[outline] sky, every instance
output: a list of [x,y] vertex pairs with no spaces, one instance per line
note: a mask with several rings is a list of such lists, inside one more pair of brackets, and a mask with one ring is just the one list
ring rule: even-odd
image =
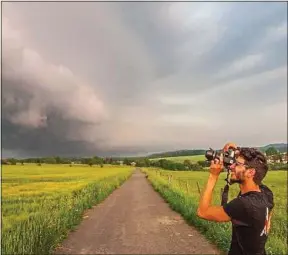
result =
[[287,142],[287,3],[257,2],[165,2],[131,3],[88,2],[84,3],[74,2],[59,3],[55,2],[4,2],[2,6],[2,88],[1,122],[2,156],[20,157],[58,155],[69,156],[137,156],[157,152],[184,149],[222,148],[226,142],[234,142],[241,146],[262,146],[270,143]]

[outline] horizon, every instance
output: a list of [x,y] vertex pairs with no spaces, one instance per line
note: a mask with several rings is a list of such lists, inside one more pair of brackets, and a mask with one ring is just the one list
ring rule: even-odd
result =
[[[160,154],[179,151],[198,150],[208,150],[209,148],[203,149],[205,148],[195,148],[189,149],[183,149],[171,151],[162,151],[146,153],[144,156],[144,154],[138,155],[104,155],[106,156],[93,154],[87,155],[81,155],[83,156],[77,155],[64,156],[60,155],[48,155],[38,156],[38,158],[53,157],[57,157],[58,156],[64,158],[73,158],[71,157],[79,158],[92,157],[97,156],[101,158],[128,158],[147,157],[151,156],[155,154]],[[271,143],[260,146],[247,146],[248,147],[258,148],[262,148],[271,145],[283,145],[287,146],[288,144],[284,142],[279,142],[275,143]],[[8,156],[4,157],[0,157],[3,159],[12,158],[22,159],[27,158],[37,158],[36,156],[27,156],[25,157],[21,156],[19,157]],[[213,148],[212,149],[218,150],[221,148]],[[242,146],[242,147],[246,147],[246,146]],[[198,154],[201,155],[203,154]]]
[[243,146],[261,147],[270,144],[287,142],[287,4],[283,2],[205,2],[85,2],[4,2],[2,6],[2,107],[1,124],[2,157],[23,157],[47,155],[131,155],[126,157],[197,148],[219,148],[230,141]]

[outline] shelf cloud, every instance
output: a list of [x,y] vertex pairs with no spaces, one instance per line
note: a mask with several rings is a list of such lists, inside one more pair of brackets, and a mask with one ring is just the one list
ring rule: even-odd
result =
[[286,3],[206,2],[200,3],[128,2],[124,3],[94,2],[4,2],[2,7],[2,156],[87,155],[137,155],[167,150],[220,147],[229,140],[244,145],[260,146],[268,143],[287,141],[287,12]]

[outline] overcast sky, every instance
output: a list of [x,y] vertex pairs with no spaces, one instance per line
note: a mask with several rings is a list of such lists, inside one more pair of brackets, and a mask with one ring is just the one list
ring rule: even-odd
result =
[[4,3],[2,8],[2,156],[72,155],[140,155],[152,152],[199,148],[218,148],[231,141],[243,146],[261,146],[270,143],[287,141],[287,3],[250,2],[222,3],[135,3],[75,3],[38,3]]

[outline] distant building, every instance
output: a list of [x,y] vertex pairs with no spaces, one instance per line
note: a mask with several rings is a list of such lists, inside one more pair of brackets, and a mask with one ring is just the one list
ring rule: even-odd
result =
[[281,158],[280,162],[285,163],[287,163],[287,152],[283,153],[280,153],[280,158]]
[[288,161],[288,157],[287,152],[283,153],[278,154],[280,155],[275,155],[267,156],[267,162],[270,163],[287,163]]

